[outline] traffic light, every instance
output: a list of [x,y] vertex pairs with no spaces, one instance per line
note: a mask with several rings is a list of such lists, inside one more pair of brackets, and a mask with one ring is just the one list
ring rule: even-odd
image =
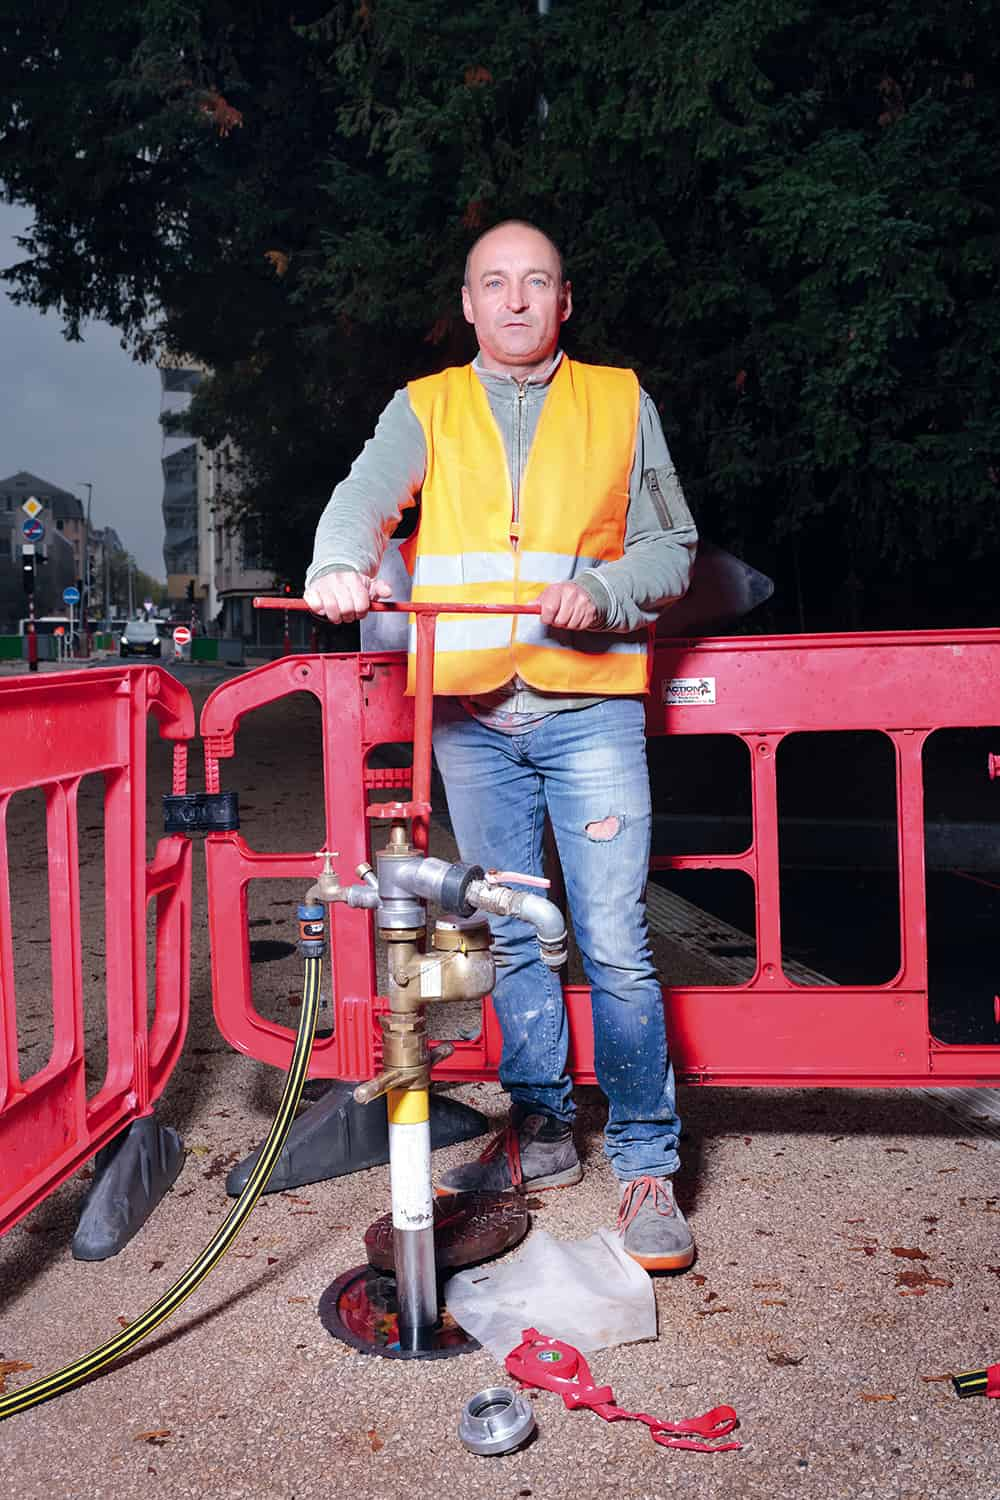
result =
[[186,597],[188,601],[193,603],[195,598],[195,584],[193,579],[188,581],[186,588]]
[[22,559],[22,582],[25,595],[33,596],[35,588],[35,560],[33,555],[25,555]]
[[293,591],[292,583],[286,582],[283,586],[283,593],[285,597],[292,595]]

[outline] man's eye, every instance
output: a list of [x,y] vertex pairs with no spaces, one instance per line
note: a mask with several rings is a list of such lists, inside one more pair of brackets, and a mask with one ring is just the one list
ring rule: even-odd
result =
[[484,287],[489,290],[495,289],[501,285],[500,279],[494,278],[493,279],[487,280]]
[[539,287],[546,287],[548,284],[548,279],[543,276],[531,278],[531,285]]

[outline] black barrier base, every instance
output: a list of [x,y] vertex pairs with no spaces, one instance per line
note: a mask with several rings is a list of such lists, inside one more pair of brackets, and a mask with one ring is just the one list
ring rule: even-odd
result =
[[135,1121],[95,1156],[95,1180],[85,1199],[72,1245],[72,1254],[77,1260],[96,1261],[116,1255],[141,1228],[181,1171],[185,1154],[180,1137],[174,1129],[160,1125],[152,1113]]
[[[384,1097],[362,1106],[353,1099],[354,1084],[336,1080],[320,1099],[297,1117],[264,1192],[271,1193],[322,1181],[389,1162],[387,1110]],[[484,1135],[491,1126],[483,1113],[456,1100],[432,1091],[430,1097],[431,1150]],[[225,1189],[230,1196],[239,1196],[259,1155],[259,1147],[229,1171]]]

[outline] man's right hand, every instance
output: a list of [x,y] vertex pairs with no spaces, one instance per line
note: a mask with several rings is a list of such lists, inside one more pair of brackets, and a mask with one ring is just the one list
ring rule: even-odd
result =
[[363,617],[368,613],[374,601],[389,598],[392,592],[389,584],[379,577],[372,578],[352,570],[324,574],[303,591],[304,600],[312,612],[336,624],[350,623]]

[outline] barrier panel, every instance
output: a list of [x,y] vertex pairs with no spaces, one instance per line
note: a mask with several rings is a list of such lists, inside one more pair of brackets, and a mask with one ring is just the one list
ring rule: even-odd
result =
[[[156,717],[161,738],[174,742],[174,791],[185,791],[187,741],[195,730],[189,694],[169,676],[159,670],[114,667],[34,677],[20,676],[0,683],[3,753],[0,763],[0,1163],[0,1235],[131,1123],[150,1112],[180,1054],[187,1026],[192,856],[188,839],[179,835],[159,839],[152,861],[146,861],[146,740],[148,715]],[[42,903],[36,920],[51,949],[52,1046],[47,1062],[25,1079],[19,1063],[19,1002],[23,1018],[29,997],[16,994],[8,829],[12,797],[31,790],[44,795],[48,909]],[[106,1071],[97,1092],[87,1097],[83,973],[86,933],[81,917],[78,795],[83,777],[103,779],[104,888]],[[147,992],[147,911],[152,905],[156,914],[155,1004],[150,1017]]]
[[[658,640],[647,714],[647,735],[734,735],[749,754],[753,812],[752,841],[739,853],[656,856],[651,868],[739,870],[753,882],[757,940],[756,967],[747,982],[726,986],[666,984],[663,993],[677,1077],[689,1082],[724,1085],[999,1085],[1000,1046],[943,1043],[931,1034],[928,1011],[922,752],[929,735],[944,728],[989,727],[1000,715],[1000,631],[963,631]],[[854,985],[794,982],[782,960],[776,750],[791,733],[873,731],[891,744],[895,767],[899,885],[899,968],[885,984]],[[240,716],[290,693],[309,691],[322,707],[326,844],[345,883],[384,838],[378,821],[370,837],[365,808],[376,788],[410,788],[419,769],[372,766],[372,752],[380,745],[414,739],[414,700],[404,697],[405,661],[400,652],[353,656],[288,656],[219,687],[202,710],[208,791],[218,790],[220,762],[232,755]],[[323,864],[313,851],[285,854],[252,850],[237,833],[211,834],[206,841],[215,1012],[221,1031],[238,1050],[275,1066],[288,1067],[295,1032],[261,1016],[253,1002],[247,934],[247,886],[251,880],[295,878],[309,884]],[[381,1064],[376,1016],[388,1003],[377,995],[372,916],[337,903],[331,909],[333,1034],[315,1045],[312,1075],[357,1080],[372,1076]],[[495,1078],[500,1051],[499,1027],[487,1002],[480,1036],[455,1042],[454,1054],[434,1069],[437,1080]],[[595,1082],[588,988],[567,985],[572,1074],[578,1082]]]

